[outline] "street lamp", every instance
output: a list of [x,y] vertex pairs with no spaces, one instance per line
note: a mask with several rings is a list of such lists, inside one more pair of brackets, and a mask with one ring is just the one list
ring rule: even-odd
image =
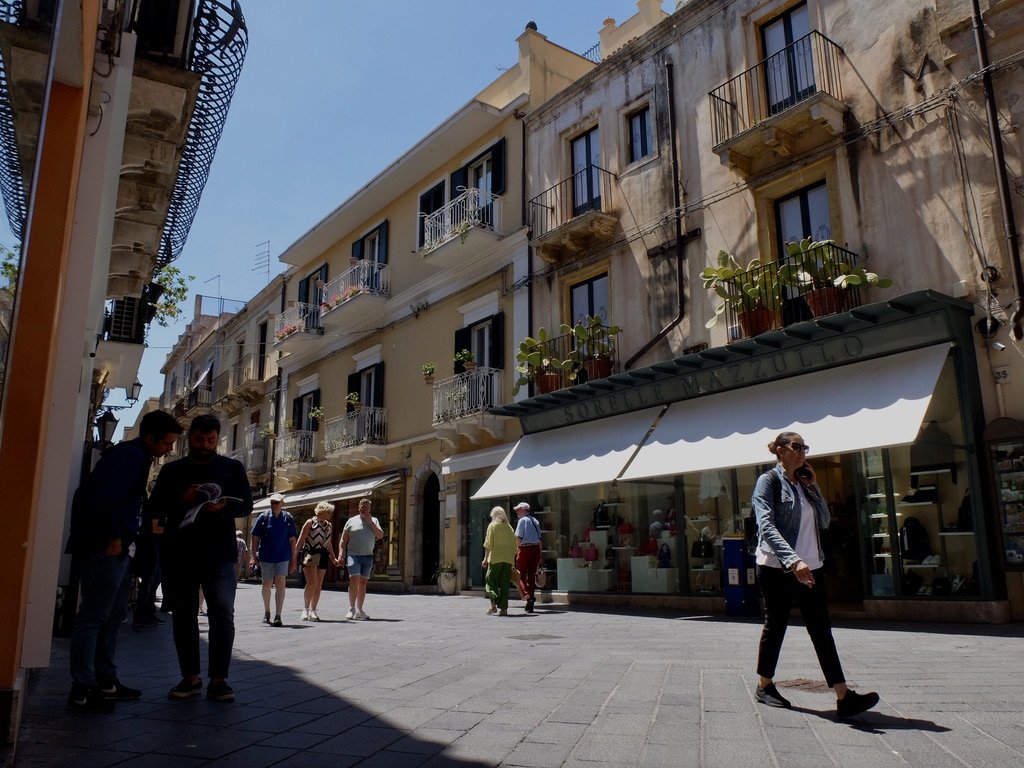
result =
[[113,436],[118,424],[118,420],[114,415],[111,409],[108,408],[103,415],[96,419],[95,426],[98,431],[100,439],[97,441],[102,448],[109,447],[113,441]]
[[128,397],[127,398],[128,402],[134,405],[140,397],[143,385],[137,377],[135,381],[127,393]]

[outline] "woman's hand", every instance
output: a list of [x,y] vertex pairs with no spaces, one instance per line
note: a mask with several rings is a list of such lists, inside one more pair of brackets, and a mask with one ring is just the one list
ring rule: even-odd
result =
[[801,560],[792,568],[792,572],[800,583],[808,587],[813,587],[815,582],[812,570],[809,567],[806,563]]
[[489,567],[489,560],[485,558],[482,562],[482,567],[485,569]]

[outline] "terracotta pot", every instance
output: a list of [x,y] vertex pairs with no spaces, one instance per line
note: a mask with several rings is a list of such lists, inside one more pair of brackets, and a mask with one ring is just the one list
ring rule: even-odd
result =
[[775,314],[771,309],[763,308],[759,308],[738,313],[738,320],[744,337],[752,337],[773,329],[775,325]]
[[583,365],[586,372],[588,381],[605,378],[611,375],[612,367],[612,359],[600,357],[602,358],[591,358],[584,361]]
[[555,391],[561,387],[561,376],[558,372],[539,373],[536,377],[536,384],[538,393],[549,393]]
[[835,314],[845,311],[846,307],[845,290],[831,286],[821,288],[816,288],[809,291],[803,296],[812,314],[817,317]]
[[454,595],[457,591],[457,578],[455,574],[449,573],[442,573],[438,575],[438,585],[441,593],[445,595]]

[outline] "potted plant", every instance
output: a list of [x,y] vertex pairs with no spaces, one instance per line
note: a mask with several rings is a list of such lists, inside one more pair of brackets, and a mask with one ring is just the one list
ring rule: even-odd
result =
[[428,361],[421,366],[421,371],[424,377],[425,384],[432,385],[434,382],[434,378],[436,371],[436,363]]
[[779,269],[779,277],[783,284],[796,289],[799,295],[804,298],[812,314],[817,317],[846,310],[846,298],[844,291],[852,286],[869,285],[880,288],[891,287],[892,282],[851,263],[846,250],[839,247],[831,240],[813,241],[810,237],[796,242],[786,242],[786,263]]
[[316,406],[309,409],[308,416],[312,419],[319,421],[325,419],[325,409],[321,406]]
[[439,564],[435,572],[434,577],[442,593],[446,595],[454,595],[457,590],[457,567],[453,560],[443,560]]
[[360,395],[359,391],[350,391],[346,396],[346,401],[353,409],[357,409],[361,408]]
[[573,366],[573,360],[561,360],[553,354],[553,347],[549,342],[549,334],[543,326],[537,330],[537,338],[527,337],[520,342],[516,357],[516,370],[518,377],[514,385],[513,395],[517,393],[522,386],[536,380],[538,392],[544,394],[558,389],[561,383],[562,371]]
[[475,357],[471,350],[465,348],[456,352],[453,358],[453,362],[457,364],[461,364],[465,371],[470,371],[475,370],[476,366]]
[[573,352],[575,365],[569,376],[573,380],[581,366],[586,372],[588,381],[607,377],[611,374],[613,362],[613,339],[623,330],[617,325],[605,326],[603,317],[597,316],[589,316],[571,328],[564,324],[561,332],[573,334],[574,346]]
[[275,438],[275,432],[273,422],[268,422],[260,426],[259,435],[264,438]]
[[774,263],[762,265],[760,259],[753,259],[744,267],[729,253],[720,249],[717,259],[717,266],[707,266],[700,274],[704,288],[715,293],[721,300],[713,315],[705,324],[705,328],[712,328],[727,308],[732,308],[746,336],[754,336],[771,329],[776,325],[777,309],[781,303],[781,285],[778,268]]

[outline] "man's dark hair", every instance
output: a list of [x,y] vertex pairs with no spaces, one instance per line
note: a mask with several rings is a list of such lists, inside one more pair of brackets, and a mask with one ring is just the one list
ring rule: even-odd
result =
[[163,439],[169,432],[179,436],[184,430],[172,415],[162,410],[155,410],[145,414],[140,423],[139,433],[141,438],[150,437],[156,441]]
[[211,432],[215,432],[219,433],[221,429],[221,424],[218,418],[210,414],[204,414],[194,418],[189,427],[188,436],[199,433],[204,434]]

